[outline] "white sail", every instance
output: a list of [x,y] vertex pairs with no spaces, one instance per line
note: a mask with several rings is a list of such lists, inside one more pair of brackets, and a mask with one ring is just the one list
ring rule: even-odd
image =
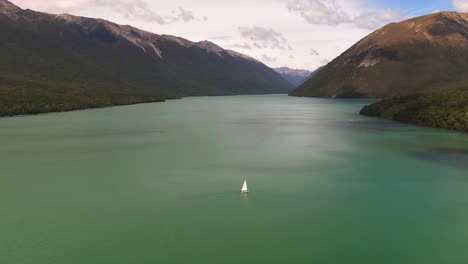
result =
[[248,192],[247,182],[245,179],[242,187],[241,192],[242,193],[248,193],[249,191]]

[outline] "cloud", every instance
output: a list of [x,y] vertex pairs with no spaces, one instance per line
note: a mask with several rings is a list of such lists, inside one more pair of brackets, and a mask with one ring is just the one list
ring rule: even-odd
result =
[[245,49],[250,50],[253,48],[247,43],[243,43],[245,44],[236,44],[230,45],[230,47],[234,48]]
[[275,57],[271,57],[265,54],[263,54],[260,58],[260,60],[267,62],[276,62],[276,58]]
[[300,14],[304,19],[311,24],[317,24],[338,25],[344,23],[351,22],[351,19],[347,13],[341,10],[340,6],[339,6],[332,0],[289,0],[287,3],[287,7],[289,11],[296,12]]
[[258,44],[259,43],[255,43],[252,45],[259,49],[262,49],[263,48],[262,45]]
[[318,51],[312,48],[311,47],[310,54],[314,56],[319,56],[320,55]]
[[391,10],[383,10],[385,11],[375,12],[365,12],[360,14],[354,18],[353,23],[362,28],[369,29],[375,29],[381,27],[383,23],[384,24],[387,23],[401,19],[402,15],[398,12]]
[[289,59],[294,59],[295,58],[292,54],[291,56],[290,54]]
[[195,17],[192,12],[181,7],[179,7],[178,12],[179,13],[174,16],[168,18],[174,22],[180,20],[186,22],[188,22],[195,19]]
[[[181,7],[173,11],[171,15],[161,15],[153,11],[145,1],[141,0],[51,0],[34,2],[27,0],[19,0],[18,2],[27,4],[33,8],[56,13],[65,13],[76,12],[91,7],[96,7],[109,9],[121,15],[127,19],[131,20],[149,22],[154,22],[162,25],[174,23],[179,21],[188,22],[196,19],[192,12]],[[200,21],[207,21],[206,17],[199,19]]]
[[252,42],[252,46],[261,49],[268,49],[266,48],[283,50],[292,49],[282,34],[271,29],[260,27],[255,26],[253,27],[239,27],[238,29],[242,38],[246,39]]
[[360,28],[371,29],[376,29],[384,24],[398,20],[402,18],[402,16],[399,12],[392,10],[383,10],[359,12],[353,15],[349,12],[345,11],[342,6],[338,4],[335,0],[287,0],[287,9],[291,12],[297,13],[305,19],[308,23],[313,24],[335,26],[343,24],[353,24]]
[[452,3],[456,10],[460,12],[468,12],[468,0],[452,0]]

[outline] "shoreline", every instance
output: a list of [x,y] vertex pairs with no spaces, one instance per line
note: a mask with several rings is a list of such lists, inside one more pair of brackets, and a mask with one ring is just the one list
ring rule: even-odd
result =
[[468,134],[468,114],[467,110],[468,102],[468,92],[460,91],[451,92],[424,94],[417,94],[392,98],[373,103],[365,106],[360,110],[359,114],[364,116],[383,119],[418,126],[440,129]]
[[47,111],[35,113],[18,114],[10,115],[2,115],[0,112],[0,119],[12,118],[27,117],[42,115],[58,113],[63,113],[79,111],[93,110],[111,108],[123,106],[127,106],[144,104],[163,103],[167,101],[177,100],[181,100],[185,98],[191,98],[214,97],[223,97],[246,96],[251,96],[274,95],[287,95],[286,93],[282,94],[283,93],[276,93],[272,94],[266,93],[268,94],[235,94],[229,95],[231,94],[221,95],[199,95],[180,97],[167,98],[159,100],[138,102],[125,104],[118,104],[101,106],[91,107],[78,108],[69,110],[59,111]]
[[101,106],[91,107],[79,108],[61,111],[47,111],[35,113],[31,113],[12,115],[1,115],[0,113],[0,119],[15,118],[23,117],[27,117],[43,115],[58,113],[64,113],[80,111],[93,110],[111,108],[123,106],[137,105],[142,104],[162,103],[171,100],[178,100],[183,98],[168,98],[166,99],[157,100],[151,101],[140,102],[125,104],[120,104]]

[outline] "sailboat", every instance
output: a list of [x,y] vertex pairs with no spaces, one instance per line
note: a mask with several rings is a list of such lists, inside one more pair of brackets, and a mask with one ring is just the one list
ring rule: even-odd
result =
[[248,181],[244,180],[243,185],[241,191],[242,195],[243,194],[250,192],[248,191],[247,182]]

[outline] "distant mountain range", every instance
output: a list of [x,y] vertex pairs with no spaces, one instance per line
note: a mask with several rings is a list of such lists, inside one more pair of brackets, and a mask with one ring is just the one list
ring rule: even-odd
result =
[[282,67],[278,68],[274,68],[275,71],[281,75],[281,76],[295,87],[297,87],[300,85],[310,77],[312,73],[311,71],[302,69],[294,69],[286,67]]
[[392,23],[372,33],[360,41],[327,65],[311,78],[289,95],[298,96],[342,98],[385,97],[399,96],[416,93],[464,90],[468,90],[468,13],[442,12],[411,19],[398,23]]
[[0,115],[7,115],[75,109],[162,100],[187,96],[286,93],[293,87],[274,71],[262,63],[250,57],[230,50],[226,50],[208,41],[194,42],[175,36],[153,34],[127,25],[123,26],[101,19],[79,17],[66,14],[60,15],[24,10],[5,0],[0,0],[0,106]]

